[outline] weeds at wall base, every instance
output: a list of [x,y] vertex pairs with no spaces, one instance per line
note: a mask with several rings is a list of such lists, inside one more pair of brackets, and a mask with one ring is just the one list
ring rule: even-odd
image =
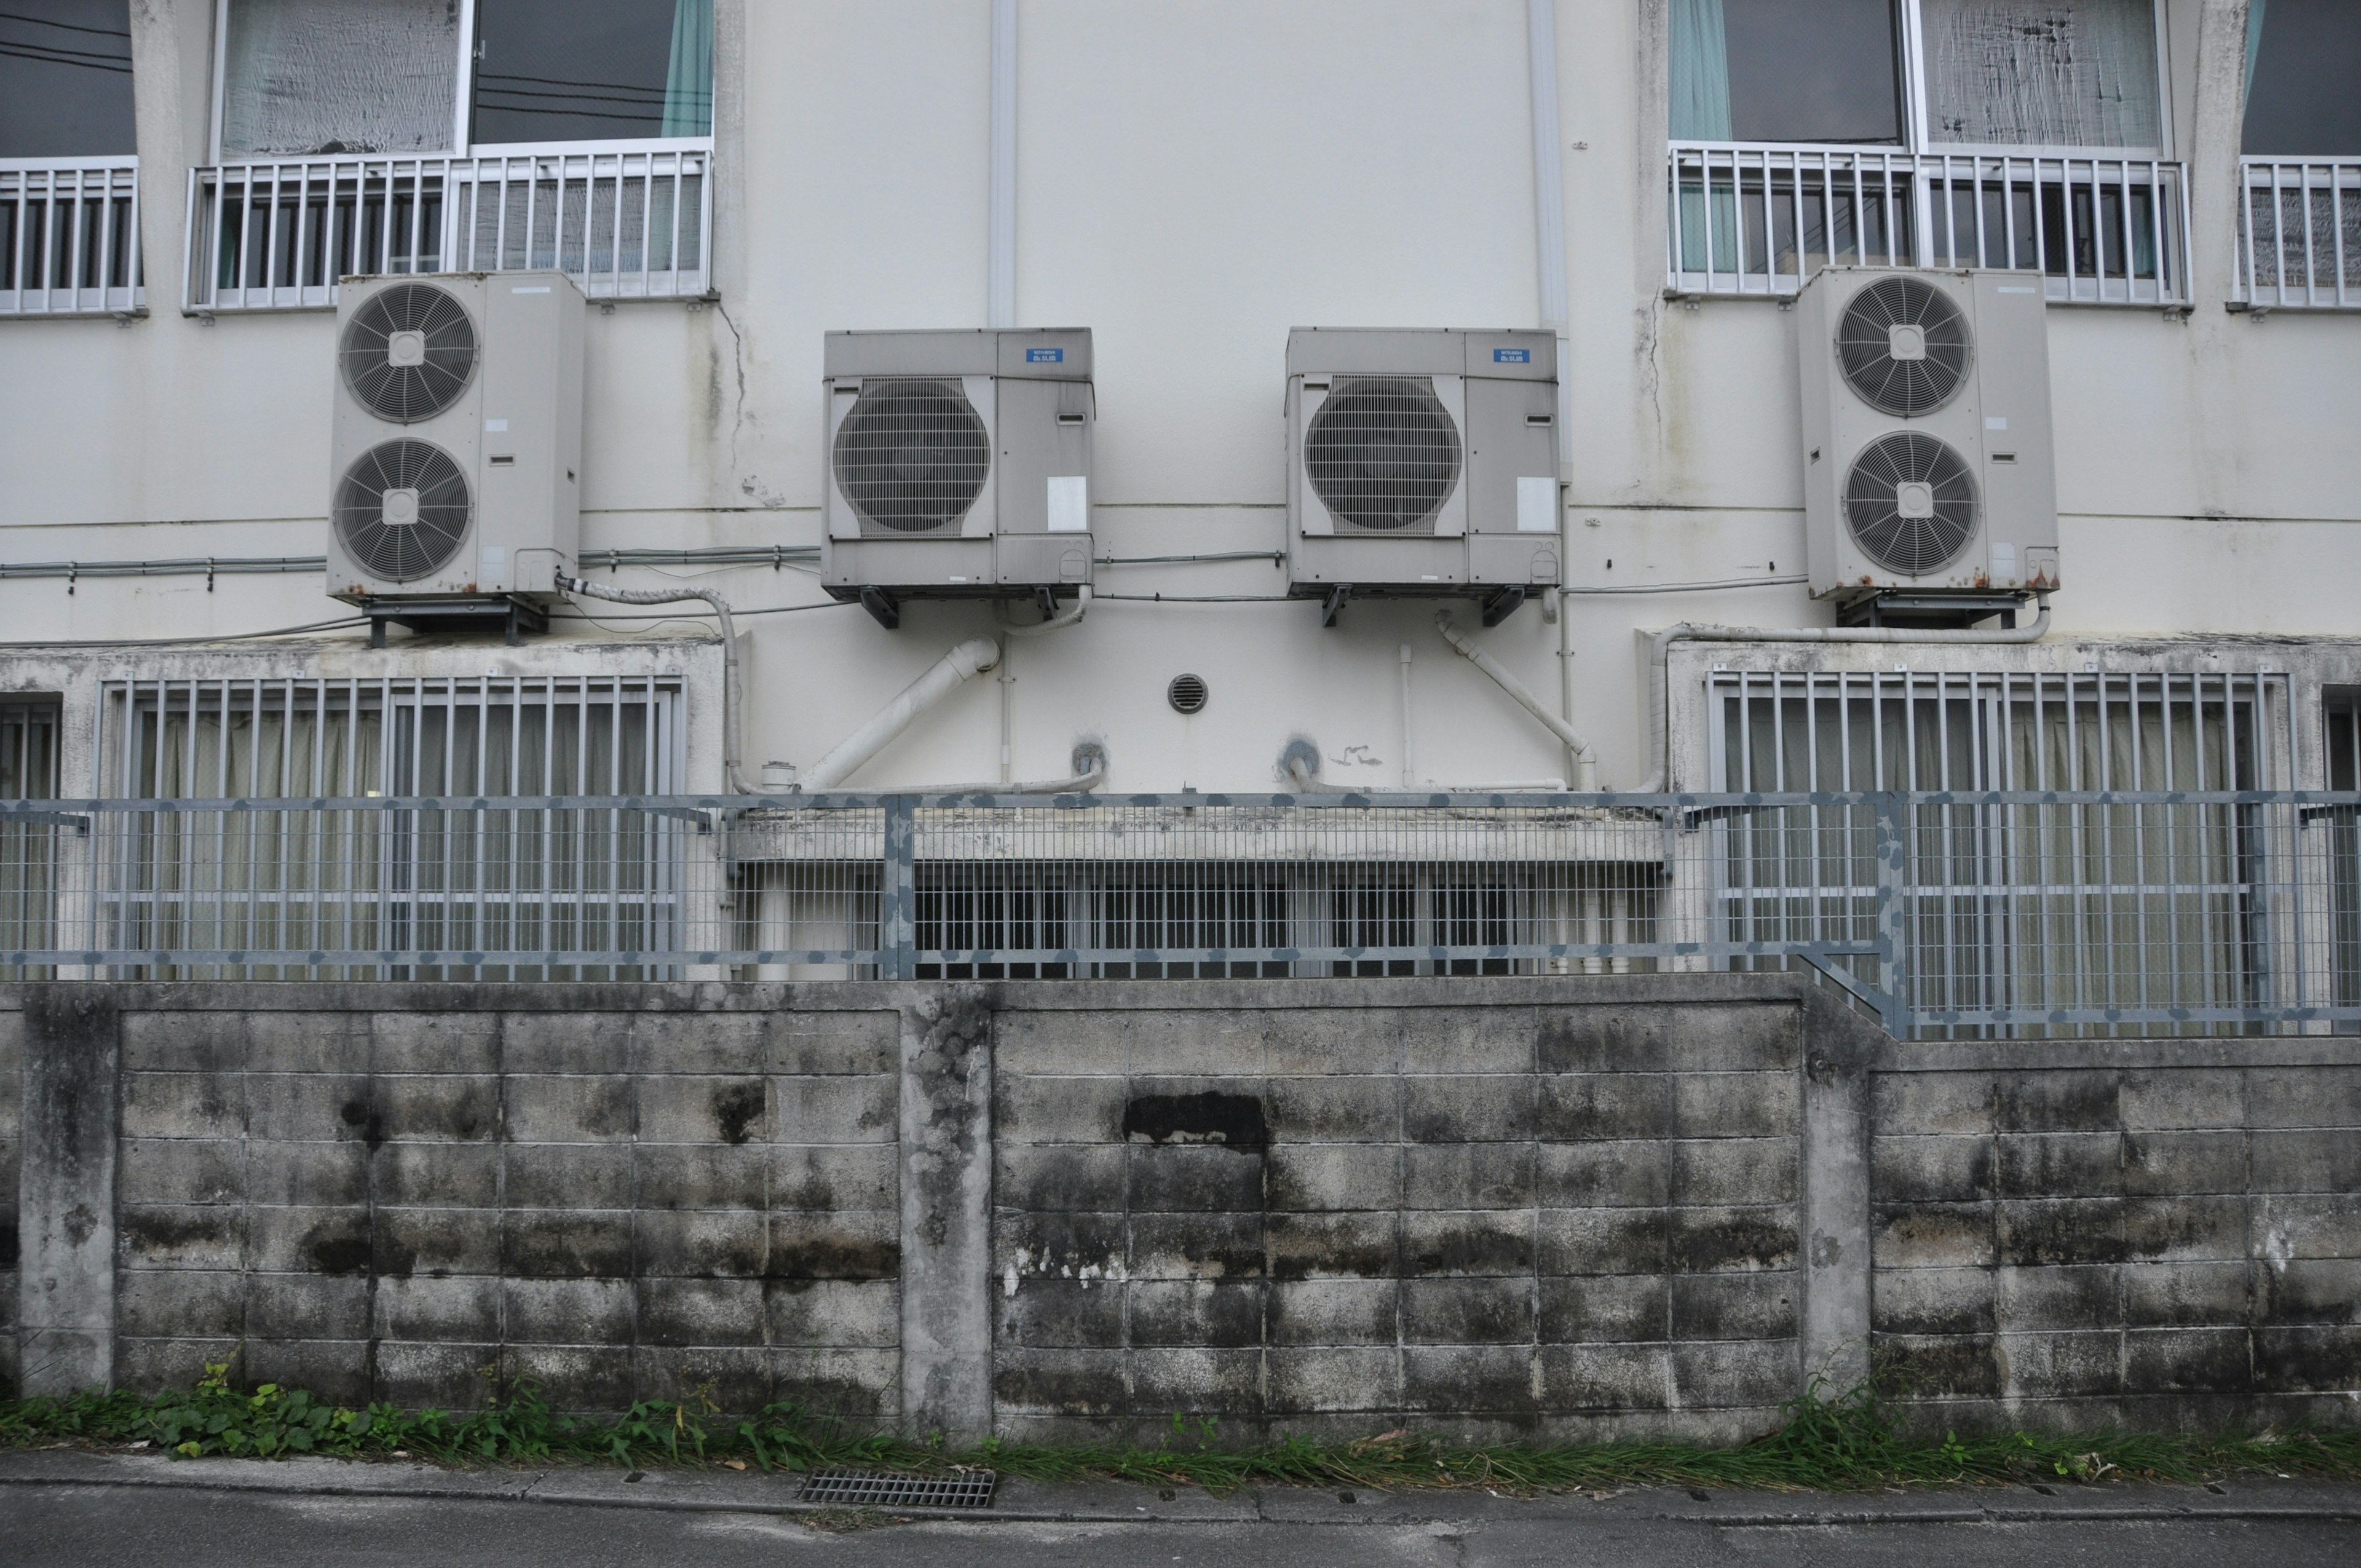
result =
[[678,1400],[642,1400],[613,1421],[556,1415],[530,1384],[474,1412],[337,1407],[279,1384],[233,1387],[226,1364],[214,1364],[194,1389],[150,1396],[95,1393],[0,1402],[0,1446],[151,1444],[179,1456],[281,1457],[306,1453],[360,1460],[419,1458],[450,1464],[577,1462],[626,1465],[716,1464],[796,1472],[837,1464],[928,1472],[966,1464],[1044,1482],[1112,1479],[1225,1491],[1246,1486],[1484,1487],[1505,1495],[1656,1486],[1839,1490],[1894,1486],[2203,1481],[2248,1474],[2361,1481],[2361,1430],[2284,1431],[2203,1437],[2111,1431],[2063,1435],[1951,1432],[1933,1443],[1900,1436],[1873,1392],[1809,1393],[1790,1405],[1782,1428],[1739,1446],[1716,1449],[1670,1442],[1461,1445],[1401,1430],[1342,1442],[1288,1437],[1248,1448],[1223,1448],[1213,1420],[1177,1417],[1160,1446],[1020,1445],[992,1440],[969,1452],[867,1431],[789,1403],[774,1405],[747,1420],[723,1417],[705,1387]]

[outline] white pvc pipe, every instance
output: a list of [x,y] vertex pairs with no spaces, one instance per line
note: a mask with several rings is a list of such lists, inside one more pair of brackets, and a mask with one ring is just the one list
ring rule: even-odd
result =
[[2047,596],[2038,596],[2038,614],[2028,626],[1992,630],[1856,628],[1756,629],[1711,624],[1680,623],[1652,634],[1650,694],[1654,770],[1636,793],[1655,794],[1665,790],[1669,773],[1668,694],[1670,645],[1682,641],[1774,643],[1905,644],[1994,646],[2034,643],[2046,634],[2051,620]]
[[1576,762],[1576,789],[1587,794],[1596,789],[1596,762],[1592,746],[1562,719],[1551,712],[1517,677],[1462,634],[1445,613],[1436,616],[1436,627],[1445,641],[1562,740]]
[[711,607],[719,623],[724,660],[723,720],[724,740],[723,775],[729,793],[757,794],[743,779],[741,768],[742,690],[730,608],[717,591],[699,587],[641,590],[596,584],[558,573],[553,579],[560,592],[624,604],[653,605],[699,599]]
[[1401,787],[1406,790],[1415,789],[1416,785],[1412,754],[1412,719],[1411,685],[1413,650],[1410,643],[1403,642],[1399,649],[1401,747]]
[[958,686],[977,674],[994,667],[1000,657],[999,645],[990,638],[974,638],[957,645],[913,682],[891,702],[802,774],[797,784],[804,790],[821,790],[832,787],[861,767]]
[[1108,767],[1105,751],[1093,741],[1077,749],[1076,762],[1082,764],[1077,773],[1061,779],[1010,783],[929,785],[923,789],[899,790],[895,793],[925,795],[976,795],[981,794],[1026,795],[1086,793],[1096,788],[1105,778]]
[[[1013,785],[1013,740],[1015,687],[1014,646],[1004,643],[998,679],[1000,689],[1000,783],[1017,793],[1028,793],[1027,789]],[[1015,626],[1005,621],[1005,606],[1000,630],[1008,639],[1032,639],[1081,623],[1087,612],[1093,592],[1088,585],[1079,587],[1076,602],[1070,609],[1037,623]]]

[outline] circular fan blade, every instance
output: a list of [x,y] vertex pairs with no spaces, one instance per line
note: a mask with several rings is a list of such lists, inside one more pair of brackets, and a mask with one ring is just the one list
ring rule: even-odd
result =
[[444,411],[455,403],[469,384],[479,358],[477,333],[463,305],[449,291],[421,282],[382,289],[357,306],[343,333],[339,356],[345,383],[357,402],[377,417],[397,423],[414,423]]
[[1457,488],[1462,468],[1462,443],[1454,420],[1434,391],[1432,380],[1424,378],[1339,377],[1311,422],[1304,443],[1304,469],[1316,496],[1335,518],[1354,529],[1392,533],[1426,530]]
[[[1848,304],[1836,333],[1836,348],[1842,375],[1859,396],[1882,413],[1908,418],[1930,412],[1949,401],[1964,384],[1973,358],[1967,321],[1941,290],[1919,278],[1886,277],[1860,291]],[[1897,340],[1907,346],[1897,356]]]
[[[472,495],[465,474],[447,454],[428,443],[405,438],[381,443],[352,462],[337,488],[331,519],[339,541],[350,557],[372,576],[400,584],[425,577],[446,565],[459,551],[472,518]],[[386,501],[388,492],[408,492],[414,499],[414,521],[389,521]]]
[[838,429],[831,459],[838,487],[864,523],[897,533],[927,533],[953,528],[981,496],[991,472],[991,451],[983,422],[956,380],[896,379],[868,381]]
[[1930,435],[1906,431],[1883,436],[1858,455],[1847,477],[1843,501],[1848,525],[1857,545],[1871,560],[1895,575],[1913,577],[1930,576],[1958,558],[1976,534],[1981,509],[1971,469],[1955,449]]

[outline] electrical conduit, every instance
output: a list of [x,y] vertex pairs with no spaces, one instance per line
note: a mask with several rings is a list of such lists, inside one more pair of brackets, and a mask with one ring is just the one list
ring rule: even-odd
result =
[[739,659],[730,607],[717,591],[698,587],[634,590],[591,583],[559,573],[554,582],[560,592],[624,604],[654,605],[696,599],[709,604],[719,622],[724,663],[723,724],[724,735],[723,772],[726,788],[733,794],[757,794],[746,782],[741,772],[742,692]]

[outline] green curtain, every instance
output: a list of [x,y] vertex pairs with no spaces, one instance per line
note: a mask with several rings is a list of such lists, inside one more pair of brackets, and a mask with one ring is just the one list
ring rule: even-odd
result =
[[661,135],[664,137],[703,137],[711,134],[712,66],[714,16],[712,0],[675,0]]
[[1674,139],[1725,140],[1731,139],[1730,89],[1722,0],[1674,0],[1670,9],[1670,135]]
[[2252,83],[2264,28],[2268,0],[2249,0],[2246,20],[2245,62],[2245,92],[2251,95]]

